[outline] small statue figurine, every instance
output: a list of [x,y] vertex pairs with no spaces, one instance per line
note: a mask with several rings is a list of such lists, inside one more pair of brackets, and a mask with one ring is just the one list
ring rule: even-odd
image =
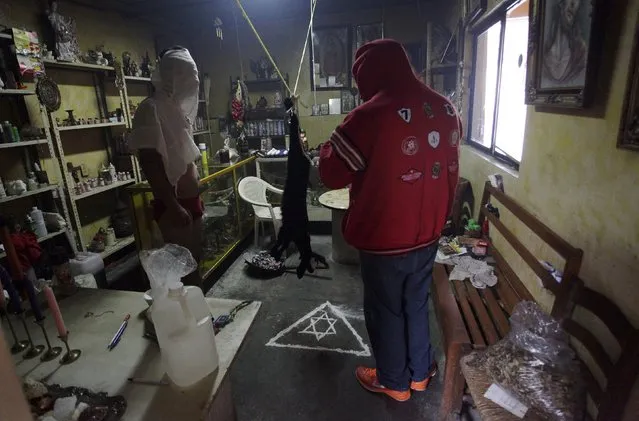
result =
[[147,50],[145,55],[142,59],[142,61],[140,67],[141,72],[141,76],[147,78],[151,77],[151,63],[149,55]]
[[256,75],[256,80],[266,80],[272,78],[272,73],[273,75],[274,69],[272,65],[271,65],[266,57],[262,57],[256,61],[250,60],[251,71]]
[[106,59],[101,51],[99,51],[95,54],[97,55],[96,60],[96,64],[102,66],[108,66],[108,60]]
[[47,15],[55,34],[56,44],[57,60],[61,61],[76,62],[80,54],[76,33],[76,27],[75,20],[72,18],[63,16],[57,12],[58,6],[57,1],[52,1],[50,10],[47,10]]
[[274,107],[279,108],[281,108],[283,105],[283,101],[282,94],[280,91],[276,91],[274,95],[274,101],[273,103]]
[[135,65],[131,57],[131,54],[127,51],[126,51],[122,53],[122,64],[123,72],[125,76],[135,76],[135,73],[133,71],[133,65]]

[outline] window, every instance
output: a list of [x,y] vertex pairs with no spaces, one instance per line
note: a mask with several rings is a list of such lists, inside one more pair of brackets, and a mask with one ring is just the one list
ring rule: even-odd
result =
[[471,103],[469,118],[468,140],[470,145],[474,146],[517,168],[522,156],[527,110],[524,100],[527,62],[529,0],[504,2],[483,19],[472,29],[474,46]]

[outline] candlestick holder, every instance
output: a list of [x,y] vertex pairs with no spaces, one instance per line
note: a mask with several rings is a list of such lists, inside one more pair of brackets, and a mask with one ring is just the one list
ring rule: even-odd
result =
[[81,350],[75,349],[76,350],[71,350],[68,344],[68,340],[69,332],[67,332],[66,335],[58,337],[63,341],[66,349],[65,355],[61,358],[60,363],[63,364],[69,364],[75,361],[79,358],[81,354]]
[[5,316],[6,319],[9,326],[10,331],[13,338],[14,344],[10,350],[12,354],[17,354],[25,350],[29,345],[29,341],[25,340],[19,341],[12,323],[8,312],[3,312],[0,316]]
[[49,340],[48,335],[44,326],[44,319],[36,320],[36,324],[40,325],[47,347],[47,351],[42,355],[40,359],[44,362],[53,360],[60,355],[62,351],[62,347],[52,347]]
[[36,357],[44,351],[45,347],[42,345],[34,345],[32,338],[29,331],[25,317],[24,312],[19,315],[26,333],[29,345],[29,348],[23,356],[24,359],[31,359]]

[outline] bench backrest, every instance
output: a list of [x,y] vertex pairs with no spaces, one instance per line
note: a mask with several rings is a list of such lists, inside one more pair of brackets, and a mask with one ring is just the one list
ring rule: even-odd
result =
[[[484,220],[488,219],[492,228],[497,230],[541,281],[545,289],[552,293],[556,297],[551,314],[559,319],[565,317],[569,308],[568,302],[570,291],[578,275],[582,261],[583,251],[571,245],[513,199],[487,182],[484,191],[481,203],[479,223],[483,225]],[[485,207],[489,202],[500,208],[505,207],[520,222],[526,226],[557,253],[564,261],[562,282],[558,283],[555,279],[533,254],[509,228]],[[522,281],[502,255],[492,244],[491,252],[495,258],[499,267],[510,281],[515,289],[521,289]]]
[[[613,421],[620,420],[639,371],[639,332],[612,301],[603,295],[587,287],[578,276],[583,254],[582,250],[572,246],[506,194],[486,183],[480,210],[480,226],[487,218],[492,228],[497,230],[541,280],[545,288],[555,296],[552,314],[562,325],[572,339],[580,344],[575,349],[585,367],[584,372],[588,394],[598,412],[596,419],[600,421]],[[519,221],[524,224],[564,259],[562,283],[557,283],[532,253],[511,230],[499,218],[487,211],[486,206],[489,202],[499,207],[503,206]],[[515,301],[533,298],[519,277],[497,248],[491,244],[491,253],[495,258],[501,281],[509,282],[517,296],[505,301],[512,307]],[[602,338],[595,335],[594,324],[603,325],[621,352],[615,362],[606,350]],[[594,374],[597,369],[603,377],[601,383]],[[593,362],[596,368],[586,363]]]
[[[603,295],[585,286],[581,279],[577,279],[569,301],[573,306],[569,317],[562,321],[563,327],[570,336],[582,346],[575,348],[581,360],[593,362],[597,367],[586,364],[584,372],[588,394],[598,412],[596,419],[600,421],[613,421],[621,419],[631,391],[639,373],[639,333],[615,304]],[[594,334],[596,325],[603,325],[608,332],[600,332],[612,340],[621,352],[615,362],[606,350],[601,337]],[[596,368],[603,376],[601,384],[594,374]],[[614,344],[606,343],[609,347]]]

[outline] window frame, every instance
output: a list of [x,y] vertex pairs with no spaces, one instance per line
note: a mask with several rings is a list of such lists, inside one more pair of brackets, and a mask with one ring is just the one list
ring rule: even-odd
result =
[[[468,111],[468,126],[466,132],[466,144],[478,150],[519,171],[520,163],[511,157],[504,153],[499,152],[496,146],[496,138],[501,88],[502,70],[504,51],[507,16],[507,12],[525,0],[504,0],[470,27],[469,31],[472,41],[472,69],[470,73],[469,85],[470,89]],[[498,59],[497,81],[496,85],[494,114],[492,131],[491,146],[487,147],[477,141],[472,139],[473,111],[474,107],[476,67],[478,44],[479,37],[497,23],[501,23]]]

